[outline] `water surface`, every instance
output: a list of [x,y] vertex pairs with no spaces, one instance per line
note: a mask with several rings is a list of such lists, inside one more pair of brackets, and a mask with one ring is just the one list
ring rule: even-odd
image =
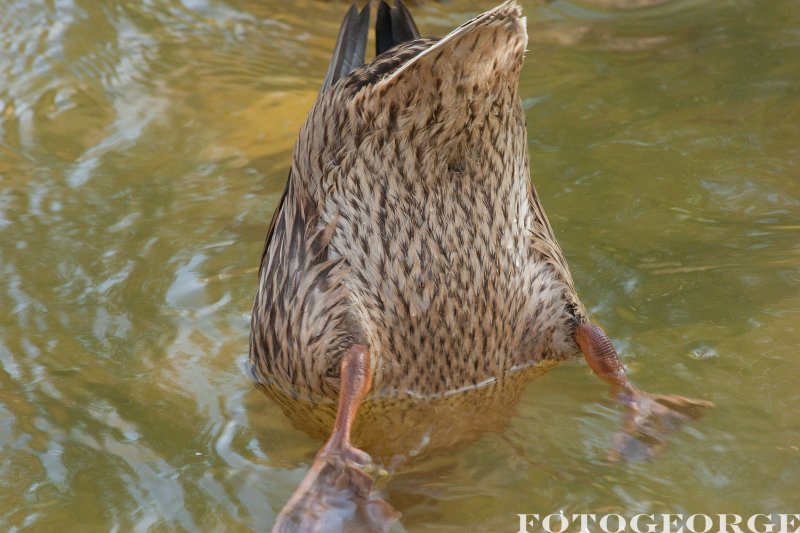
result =
[[[318,91],[346,4],[337,2],[244,0],[50,1],[0,0],[0,528],[10,531],[265,530],[304,474],[320,442],[293,428],[278,408],[252,387],[240,367],[247,350],[249,312],[265,230],[284,184],[296,132]],[[404,515],[396,531],[516,530],[518,513],[558,512],[800,512],[800,396],[797,349],[800,339],[800,14],[795,1],[579,0],[524,3],[531,41],[520,87],[527,113],[534,180],[572,269],[580,295],[592,314],[613,336],[636,383],[649,390],[706,398],[719,404],[703,421],[675,434],[667,455],[650,463],[609,464],[604,457],[622,412],[584,364],[563,364],[527,386],[509,424],[449,453],[423,454],[378,484],[384,495]],[[442,35],[493,2],[457,0],[412,8],[423,33]]]

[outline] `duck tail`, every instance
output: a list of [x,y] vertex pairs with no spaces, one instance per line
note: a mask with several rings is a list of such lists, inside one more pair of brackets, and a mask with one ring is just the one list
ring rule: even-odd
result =
[[376,23],[376,55],[380,55],[395,46],[404,42],[420,38],[420,34],[411,14],[401,0],[396,0],[394,7],[390,7],[386,2],[382,0],[378,7]]
[[354,2],[347,12],[340,28],[332,59],[321,89],[322,94],[340,79],[346,77],[355,69],[365,64],[365,55],[368,32],[369,32],[370,5],[368,4],[359,12]]
[[388,88],[394,85],[402,85],[401,80],[428,75],[432,80],[444,76],[451,78],[451,85],[455,86],[454,77],[464,87],[469,88],[473,82],[496,85],[501,77],[517,76],[521,70],[527,40],[526,21],[516,0],[507,1],[465,23],[434,44],[424,49],[377,83],[376,87]]

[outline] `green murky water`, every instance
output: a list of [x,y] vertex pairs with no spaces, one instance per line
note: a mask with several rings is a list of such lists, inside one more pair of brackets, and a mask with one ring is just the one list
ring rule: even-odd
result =
[[[293,428],[278,408],[252,388],[240,367],[247,349],[248,317],[266,225],[282,189],[296,132],[318,90],[346,3],[316,1],[206,0],[123,2],[84,0],[0,0],[0,529],[81,531],[260,530],[267,528],[301,478],[320,443]],[[655,462],[610,465],[604,456],[622,413],[584,364],[564,364],[529,385],[509,425],[448,453],[423,455],[379,484],[385,497],[404,515],[397,531],[516,531],[518,513],[583,512],[800,512],[800,137],[800,9],[796,1],[578,0],[524,3],[531,36],[522,80],[535,181],[586,305],[617,341],[635,382],[648,390],[703,397],[719,404],[704,420],[674,435],[669,453]],[[423,33],[441,34],[493,3],[456,1],[413,8]]]

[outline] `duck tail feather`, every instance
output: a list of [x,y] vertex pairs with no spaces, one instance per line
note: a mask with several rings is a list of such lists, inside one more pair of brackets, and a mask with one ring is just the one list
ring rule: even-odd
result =
[[411,14],[402,1],[403,0],[396,0],[395,6],[390,8],[388,4],[382,0],[379,5],[376,23],[376,54],[379,55],[393,47],[404,42],[419,38],[420,34]]
[[396,0],[395,5],[393,9],[392,26],[393,35],[398,43],[416,39],[421,37],[420,33],[410,12],[401,0]]
[[365,56],[367,40],[369,29],[370,7],[368,3],[359,13],[355,3],[353,3],[347,13],[340,28],[332,59],[320,92],[324,92],[340,79],[346,77],[355,69],[365,64]]
[[375,28],[376,40],[376,55],[379,55],[394,46],[392,32],[392,27],[391,8],[383,0],[379,3],[378,8]]

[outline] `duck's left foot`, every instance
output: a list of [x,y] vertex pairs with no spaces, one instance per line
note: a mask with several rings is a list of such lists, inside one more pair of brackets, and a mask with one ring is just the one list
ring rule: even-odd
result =
[[371,495],[373,480],[363,469],[374,466],[369,455],[351,445],[350,434],[357,411],[371,385],[371,369],[369,353],[366,346],[355,345],[343,355],[341,362],[341,379],[338,410],[331,437],[317,454],[310,470],[279,515],[272,531],[281,533],[296,532],[385,532],[401,516],[388,503]]
[[575,338],[592,370],[600,377],[612,386],[612,392],[628,409],[624,421],[622,430],[615,435],[613,448],[609,455],[611,460],[630,459],[643,459],[655,457],[664,450],[668,433],[688,421],[699,418],[707,408],[715,407],[713,403],[705,400],[696,400],[673,395],[661,395],[646,393],[635,388],[628,380],[623,366],[610,340],[602,329],[595,324],[583,323],[576,328]]
[[700,418],[706,409],[714,407],[713,402],[687,398],[675,395],[663,395],[646,393],[630,386],[619,393],[619,398],[628,410],[624,417],[622,429],[614,436],[613,448],[609,451],[608,458],[613,461],[650,459],[658,456],[665,449],[667,435],[687,422]]
[[343,532],[347,531],[370,532],[386,532],[400,515],[390,504],[372,495],[373,479],[361,469],[373,464],[367,453],[348,445],[336,450],[327,445],[318,452],[310,470],[288,503],[281,512],[272,532],[286,533],[291,532],[322,531]]

